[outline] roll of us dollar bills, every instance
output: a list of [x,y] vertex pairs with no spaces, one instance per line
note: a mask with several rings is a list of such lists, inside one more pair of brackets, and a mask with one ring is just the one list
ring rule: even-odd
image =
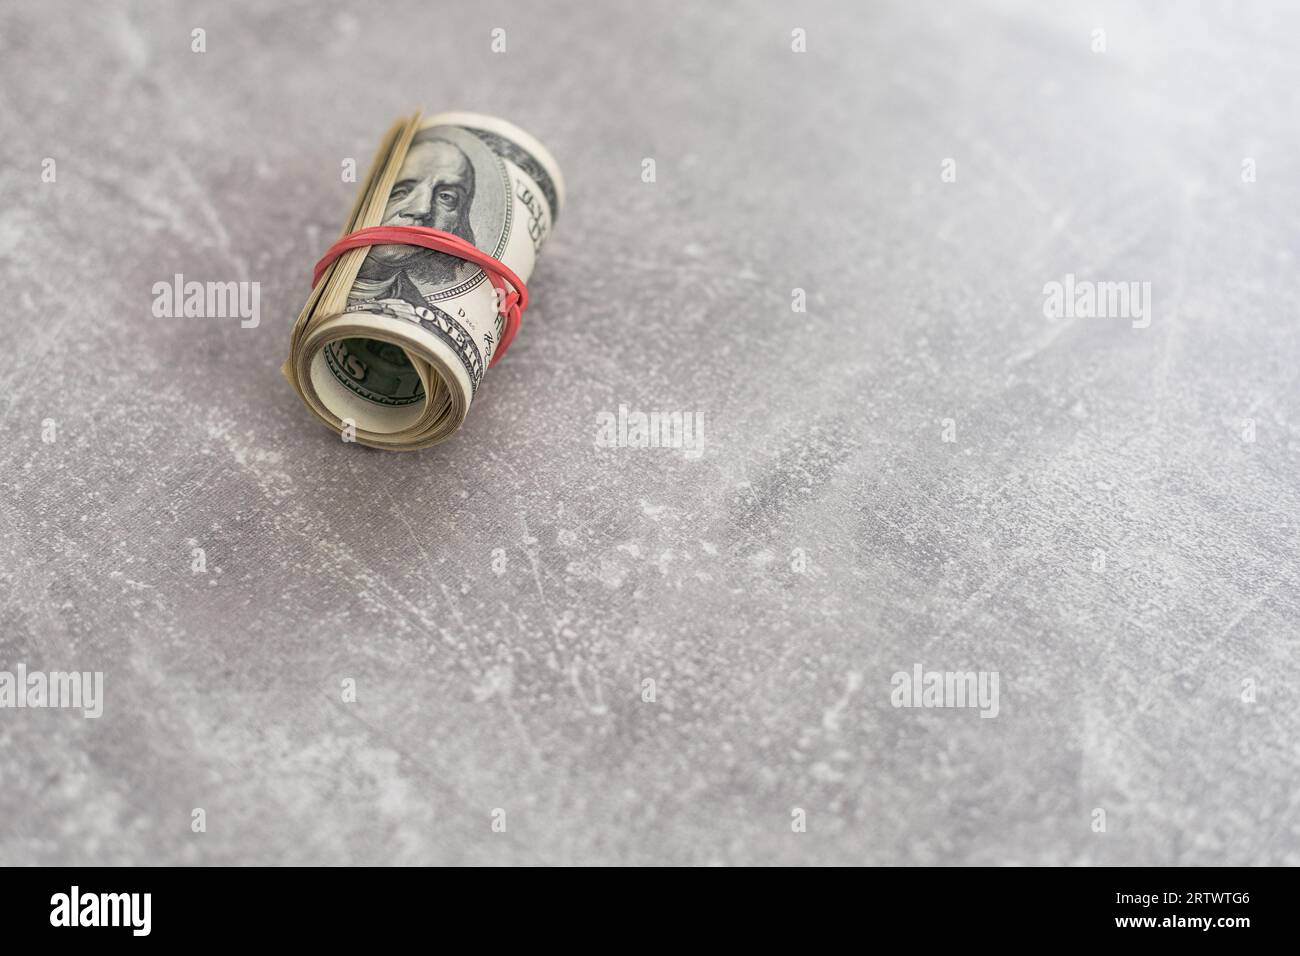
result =
[[[447,439],[459,428],[506,331],[500,295],[482,268],[455,256],[412,245],[384,244],[354,249],[339,255],[318,280],[293,328],[289,358],[281,370],[316,417],[346,438],[377,448],[412,451]],[[456,112],[402,119],[388,131],[363,183],[342,235],[373,226],[423,226],[453,234],[491,255],[526,282],[564,202],[564,185],[558,165],[538,140],[504,120],[479,114]]]

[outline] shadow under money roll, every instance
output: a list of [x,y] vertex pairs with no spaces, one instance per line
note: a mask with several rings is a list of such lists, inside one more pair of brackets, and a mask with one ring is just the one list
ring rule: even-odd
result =
[[[378,448],[412,451],[447,439],[461,426],[486,370],[510,342],[499,276],[460,256],[416,245],[387,243],[361,246],[338,254],[321,274],[293,328],[289,357],[282,370],[314,415],[345,438]],[[506,121],[479,114],[456,112],[400,120],[385,136],[343,230],[343,237],[371,227],[420,227],[441,232],[486,254],[526,282],[565,199],[560,167],[538,140]]]

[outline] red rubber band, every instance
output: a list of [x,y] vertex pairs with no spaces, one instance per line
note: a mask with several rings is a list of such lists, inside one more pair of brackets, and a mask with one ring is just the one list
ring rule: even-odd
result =
[[521,318],[528,305],[528,294],[524,282],[500,261],[458,236],[441,230],[417,226],[375,226],[355,231],[337,240],[315,265],[312,283],[314,288],[333,261],[348,250],[382,244],[400,244],[417,246],[448,254],[472,263],[483,269],[492,285],[503,293],[500,313],[506,317],[500,343],[488,367],[492,367],[505,354],[521,323]]

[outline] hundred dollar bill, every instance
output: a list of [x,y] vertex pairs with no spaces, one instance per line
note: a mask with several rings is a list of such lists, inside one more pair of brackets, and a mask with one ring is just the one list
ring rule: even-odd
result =
[[[450,437],[462,424],[501,339],[504,323],[496,290],[480,267],[443,253],[408,245],[378,245],[348,251],[338,258],[317,283],[293,329],[289,357],[282,370],[312,412],[329,427],[372,447],[400,450],[424,448]],[[558,165],[538,140],[504,120],[479,114],[456,112],[400,120],[386,135],[359,192],[342,234],[377,225],[426,226],[454,234],[504,263],[526,283],[564,201],[564,184]]]

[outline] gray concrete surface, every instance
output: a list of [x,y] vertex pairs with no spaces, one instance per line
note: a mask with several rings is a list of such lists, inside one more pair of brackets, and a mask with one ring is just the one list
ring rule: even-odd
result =
[[[103,671],[103,717],[61,709],[0,709],[0,864],[485,863],[1251,864],[1300,862],[1297,516],[1300,512],[1300,267],[1300,13],[1289,5],[1024,3],[775,5],[395,4],[383,23],[346,4],[21,4],[0,13],[0,256],[7,358],[0,376],[0,669]],[[535,307],[454,442],[407,457],[347,445],[312,420],[277,372],[314,263],[353,200],[342,160],[365,162],[390,120],[415,107],[475,109],[511,118],[544,140],[565,168],[570,201],[532,282]],[[153,317],[153,283],[185,278],[261,283],[261,323]],[[1000,712],[893,707],[891,675],[923,668],[1000,674]],[[702,413],[704,451],[595,447],[598,414],[619,408]],[[1044,285],[1064,278],[1151,283],[1151,320],[1044,317]],[[506,29],[507,53],[489,51],[493,28]]]

